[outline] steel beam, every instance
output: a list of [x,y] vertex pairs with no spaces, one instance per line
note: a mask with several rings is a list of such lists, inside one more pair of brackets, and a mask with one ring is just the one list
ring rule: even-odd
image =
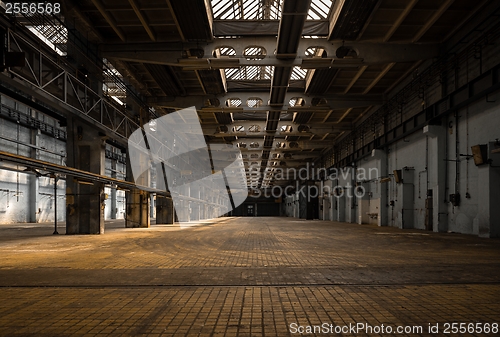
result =
[[[342,42],[331,42],[320,39],[301,38],[297,50],[297,56],[286,60],[276,58],[273,52],[276,47],[276,38],[261,37],[257,38],[246,37],[235,39],[217,39],[213,42],[207,43],[142,43],[108,44],[99,46],[103,57],[138,62],[153,63],[197,69],[216,69],[249,65],[301,66],[310,67],[335,67],[358,66],[360,62],[364,64],[376,64],[396,62],[409,62],[438,56],[439,48],[438,44],[413,44],[358,42],[348,42],[345,46],[357,51],[358,59],[340,59],[335,57],[337,49],[342,46]],[[245,48],[250,46],[258,46],[264,48],[267,54],[263,59],[249,60],[244,55]],[[306,56],[306,50],[312,47],[318,47],[324,49],[327,54],[327,58],[313,59]],[[213,57],[214,51],[223,47],[229,47],[235,49],[235,56],[220,58]],[[188,49],[202,49],[204,53],[204,58],[187,58]]]
[[[384,95],[360,95],[356,94],[336,95],[324,95],[322,96],[308,95],[301,93],[289,92],[286,94],[283,106],[268,105],[269,96],[269,92],[235,92],[222,95],[184,96],[186,97],[152,97],[147,99],[148,104],[158,107],[171,108],[185,108],[195,106],[198,110],[202,110],[206,112],[222,111],[223,112],[253,112],[274,110],[285,111],[309,111],[313,110],[320,111],[324,111],[344,109],[352,107],[363,107],[371,105],[380,105],[384,103]],[[289,103],[292,98],[302,98],[303,104],[299,106],[290,106]],[[241,105],[238,107],[230,107],[226,105],[227,100],[241,100]],[[247,101],[259,99],[263,102],[255,107],[247,107]],[[326,104],[315,106],[311,104],[314,98],[326,100]],[[219,104],[211,106],[206,104],[211,100],[215,100]]]

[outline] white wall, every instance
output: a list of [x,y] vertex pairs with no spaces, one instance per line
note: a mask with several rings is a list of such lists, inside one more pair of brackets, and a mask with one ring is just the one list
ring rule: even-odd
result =
[[[1,162],[0,175],[0,224],[35,221],[40,222],[54,222],[54,208],[57,204],[57,221],[65,221],[65,180],[59,179],[57,186],[57,198],[54,198],[54,179],[42,176],[37,178],[34,174],[21,172],[26,167],[20,167]],[[57,164],[64,164],[63,157],[56,154],[66,155],[66,143],[49,135],[44,134],[35,129],[28,128],[12,121],[0,117],[0,135],[5,138],[17,140],[23,143],[19,144],[0,138],[0,150]],[[56,126],[57,122],[53,119],[44,115],[40,114],[24,105],[4,96],[0,96],[0,102],[5,106],[29,115],[52,126]],[[37,146],[53,153],[33,149],[23,144],[29,144]]]

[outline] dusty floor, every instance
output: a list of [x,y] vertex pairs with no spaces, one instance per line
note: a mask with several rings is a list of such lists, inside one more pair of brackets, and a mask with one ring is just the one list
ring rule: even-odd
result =
[[500,240],[381,227],[321,221],[306,221],[288,218],[224,218],[217,221],[207,221],[189,227],[154,225],[148,229],[124,229],[121,221],[108,222],[105,235],[93,236],[52,236],[53,227],[47,224],[0,225],[0,336],[130,335],[171,336],[271,336],[326,335],[389,335],[393,336],[446,335],[447,330],[455,335],[498,335],[500,320]]

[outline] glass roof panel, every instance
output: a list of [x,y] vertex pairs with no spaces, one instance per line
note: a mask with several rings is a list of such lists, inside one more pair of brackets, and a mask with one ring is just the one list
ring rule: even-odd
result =
[[[281,17],[281,12],[283,0],[263,0],[259,1],[255,0],[211,0],[212,11],[214,20],[279,20]],[[307,19],[310,20],[324,20],[328,18],[333,1],[331,0],[312,0]]]
[[224,69],[226,78],[228,80],[270,80],[274,71],[274,66],[243,66],[239,68],[230,68]]
[[312,0],[307,19],[310,20],[322,20],[327,19],[330,12],[330,10],[332,6],[332,0]]
[[264,0],[260,1],[252,0],[211,0],[211,2],[213,17],[216,20],[279,20],[281,17],[281,9],[283,0]]

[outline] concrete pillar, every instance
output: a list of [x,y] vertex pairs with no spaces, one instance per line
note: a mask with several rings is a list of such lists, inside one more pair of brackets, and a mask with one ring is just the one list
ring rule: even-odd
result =
[[336,203],[337,201],[334,195],[333,194],[333,190],[329,197],[330,206],[329,211],[329,217],[330,221],[337,221],[337,205]]
[[336,196],[336,192],[335,190],[338,185],[338,179],[333,179],[335,180],[331,180],[331,184],[330,203],[331,207],[330,208],[330,220],[333,221],[338,221],[338,215],[337,217],[338,209],[338,205]]
[[366,224],[370,222],[370,220],[369,216],[370,210],[369,185],[365,184],[364,188],[366,189],[366,193],[357,198],[357,200],[358,208],[357,206],[358,214],[357,223],[360,224]]
[[[150,209],[149,205],[150,201],[150,193],[138,189],[134,189],[126,192],[126,209],[125,224],[127,228],[146,228],[150,227]],[[135,182],[137,185],[149,186],[150,176],[150,171],[149,166],[150,164],[148,155],[146,154],[140,156],[140,158],[133,158],[144,167],[139,171],[144,172],[138,177],[133,177],[132,170],[130,164],[130,156],[127,155],[127,166],[126,175],[127,181]]]
[[141,190],[131,190],[126,193],[126,219],[125,224],[127,228],[150,228],[149,200],[150,202],[149,193]]
[[337,201],[337,221],[341,222],[345,222],[346,220],[346,197],[345,195],[341,195],[335,197]]
[[[116,219],[117,217],[117,191],[115,187],[111,187],[110,192],[110,205],[111,209],[110,216],[111,219]],[[116,178],[117,176],[116,172],[117,168],[116,161],[117,160],[111,159],[111,176],[112,178]]]
[[[66,211],[66,234],[100,234],[104,233],[104,185],[100,183],[78,179],[68,176],[67,180],[66,201],[67,206]],[[72,118],[68,118],[67,161],[67,165],[81,170],[104,175],[105,165],[105,141],[94,128],[76,121]]]
[[327,180],[323,182],[323,191],[319,191],[323,196],[323,220],[328,220],[330,221],[334,219],[331,216],[332,202],[331,204],[332,198],[331,200],[332,192],[332,180]]
[[[176,212],[178,213],[179,217],[180,218],[187,222],[191,220],[190,208],[190,204],[191,202],[186,198],[179,198],[179,200],[176,200],[175,207]],[[181,196],[190,197],[190,195],[189,186],[184,185],[180,187],[180,194]]]
[[[39,178],[34,174],[29,175],[29,212],[28,216],[29,218],[29,222],[37,223],[39,220]],[[39,140],[40,129],[31,130],[31,144],[39,147]],[[37,150],[31,147],[31,158],[38,159]]]
[[[378,181],[376,182],[379,183],[378,201],[376,197],[371,201],[377,203],[378,203],[378,211],[377,222],[378,226],[387,226],[388,224],[388,184]],[[378,179],[388,177],[387,162],[387,154],[385,150],[379,149],[374,149],[372,152],[372,158],[376,160],[376,168],[378,172]]]
[[500,191],[498,188],[500,185],[500,153],[492,153],[493,150],[497,148],[494,143],[489,143],[487,152],[492,164],[489,163],[477,166],[478,172],[478,189],[480,192],[478,195],[478,210],[477,215],[473,221],[474,231],[477,232],[479,237],[487,238],[498,237],[500,236],[500,208],[497,201],[500,200]]
[[347,204],[346,211],[346,222],[353,223],[357,223],[356,216],[356,208],[357,202],[355,194],[355,169],[351,169],[349,174],[350,178],[347,180],[348,184],[345,188],[346,204]]
[[402,175],[403,181],[401,185],[402,210],[402,229],[409,229],[414,228],[414,192],[414,169],[407,168],[402,170]]
[[[155,209],[156,213],[156,224],[173,224],[175,218],[172,198],[168,198],[162,195],[156,194],[156,205]],[[156,163],[156,188],[160,190],[166,191],[168,190],[164,167],[162,163]]]
[[322,220],[327,220],[325,221],[331,220],[329,214],[330,216],[330,210],[331,206],[330,201],[330,197],[329,195],[325,195],[322,199],[323,208],[322,211]]
[[156,195],[154,193],[150,193],[150,199],[149,203],[150,207],[150,216],[151,218],[155,218],[156,216],[156,212],[155,205]]
[[429,187],[432,191],[433,208],[432,223],[434,232],[446,232],[448,229],[448,217],[446,187],[446,146],[447,129],[443,126],[437,125],[429,125],[424,127],[423,132],[424,134],[429,136],[429,153],[434,153],[434,156],[429,156],[428,167],[429,183]]
[[324,206],[323,197],[321,194],[318,198],[319,211],[318,216],[319,216],[319,220],[324,220],[323,212],[324,210]]
[[[146,228],[150,227],[150,193],[142,190],[134,189],[126,193],[126,206],[125,223],[127,228],[134,228],[138,227],[142,228]],[[150,186],[151,180],[151,165],[149,153],[137,153],[134,157],[134,168],[138,168],[137,172],[142,172],[142,174],[138,177],[133,176],[130,160],[130,153],[127,153],[126,180],[131,182],[135,182],[137,185]],[[142,125],[149,122],[149,112],[143,109],[131,96],[127,96],[126,100],[127,108],[130,112],[138,121]]]
[[[190,217],[191,221],[196,221],[200,220],[200,204],[197,202],[191,202],[191,210]],[[190,190],[190,195],[191,197],[196,199],[200,199],[200,189],[195,186],[191,186],[187,188],[191,189]]]
[[172,199],[157,194],[156,203],[156,224],[174,224],[174,212],[173,203]]

